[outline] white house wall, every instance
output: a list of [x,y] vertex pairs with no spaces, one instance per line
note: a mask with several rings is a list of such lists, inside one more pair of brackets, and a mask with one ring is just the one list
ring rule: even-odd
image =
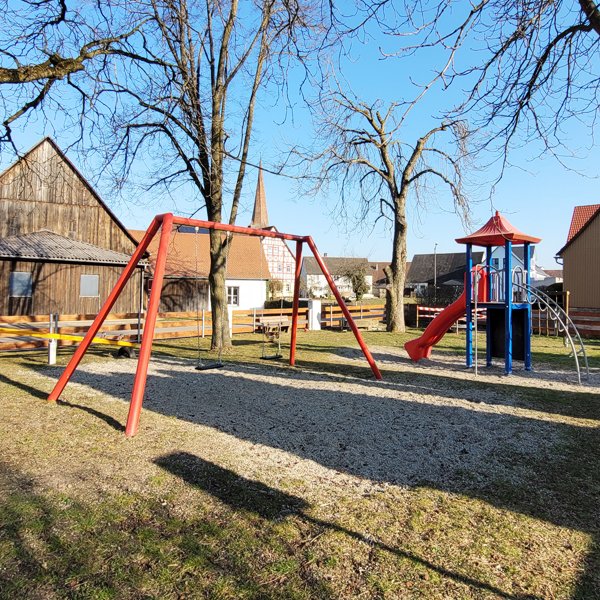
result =
[[239,287],[239,306],[233,306],[233,310],[240,310],[263,309],[266,298],[266,280],[231,279],[227,279],[226,283],[227,287]]

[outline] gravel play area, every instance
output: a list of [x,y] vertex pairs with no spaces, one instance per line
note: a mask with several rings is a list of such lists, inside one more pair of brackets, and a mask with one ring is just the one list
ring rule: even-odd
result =
[[[547,452],[557,443],[560,426],[591,427],[594,421],[531,409],[521,397],[526,388],[565,389],[571,398],[579,391],[598,391],[598,379],[577,387],[574,373],[540,369],[532,373],[517,371],[513,377],[504,377],[500,368],[487,369],[477,377],[478,386],[464,384],[475,380],[474,373],[465,371],[463,358],[445,354],[416,364],[409,362],[403,349],[373,348],[373,353],[384,373],[384,381],[354,375],[304,371],[270,363],[250,364],[230,363],[221,369],[198,372],[189,360],[155,357],[151,359],[143,409],[180,420],[182,427],[201,427],[201,435],[234,460],[236,472],[249,477],[257,471],[270,471],[270,484],[284,475],[322,486],[355,486],[358,492],[387,485],[408,486],[429,482],[440,488],[452,489],[454,480],[469,472],[470,486],[483,486],[498,478],[512,481],[527,476],[526,457]],[[112,360],[108,362],[93,362],[80,366],[62,396],[69,398],[99,396],[109,401],[128,402],[137,360]],[[341,365],[365,365],[359,350],[343,347],[325,358]],[[46,369],[43,378],[58,376],[62,368]],[[142,412],[140,436],[144,435],[145,412]]]

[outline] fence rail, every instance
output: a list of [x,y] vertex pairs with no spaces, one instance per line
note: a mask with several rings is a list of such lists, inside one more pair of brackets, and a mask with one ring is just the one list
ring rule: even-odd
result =
[[[348,310],[355,321],[356,320],[364,319],[375,320],[381,322],[385,322],[385,304],[380,305],[369,305],[347,306]],[[322,306],[321,311],[321,328],[327,328],[345,327],[345,319],[342,310],[336,305],[330,306]]]
[[[0,328],[21,329],[25,332],[52,333],[63,335],[85,335],[96,315],[56,315],[15,316],[0,316]],[[212,312],[202,310],[199,314],[192,312],[171,312],[159,313],[154,332],[153,339],[171,339],[200,336],[205,337],[212,335]],[[113,340],[137,342],[144,329],[144,316],[136,313],[108,314],[107,321],[100,329],[97,337]],[[236,334],[256,332],[260,327],[258,320],[263,316],[287,316],[291,322],[292,309],[257,309],[232,311],[232,334]],[[0,333],[0,351],[41,348],[48,346],[48,340],[28,337],[26,333]],[[300,308],[298,314],[298,330],[308,327],[308,308]],[[79,341],[60,339],[57,345],[62,346],[78,345]],[[138,330],[138,318],[141,326]]]

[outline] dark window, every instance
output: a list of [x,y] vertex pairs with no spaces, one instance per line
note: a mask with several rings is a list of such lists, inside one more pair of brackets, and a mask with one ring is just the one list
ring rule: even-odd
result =
[[291,266],[289,263],[287,266],[286,264],[286,269],[287,273],[291,273]]
[[81,275],[80,282],[80,297],[99,297],[99,275]]
[[9,297],[32,297],[32,272],[10,272],[9,293]]
[[227,304],[234,306],[239,306],[239,287],[227,286]]

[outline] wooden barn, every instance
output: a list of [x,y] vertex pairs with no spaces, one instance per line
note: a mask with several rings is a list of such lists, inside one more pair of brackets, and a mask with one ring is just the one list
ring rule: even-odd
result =
[[[46,137],[0,175],[0,315],[83,314],[97,313],[138,244],[71,162],[50,138]],[[112,310],[117,313],[137,312],[140,307],[144,263],[131,279]]]

